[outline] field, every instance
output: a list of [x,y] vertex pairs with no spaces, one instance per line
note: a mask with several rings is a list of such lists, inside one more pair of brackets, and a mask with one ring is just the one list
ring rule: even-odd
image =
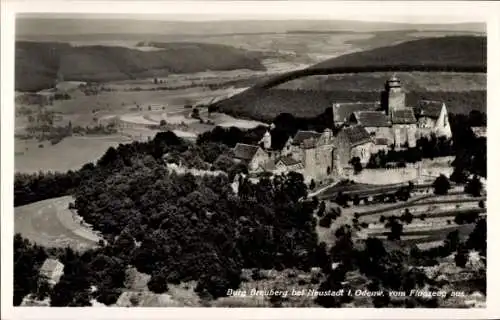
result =
[[[453,220],[458,213],[474,210],[482,216],[486,214],[486,210],[478,207],[479,200],[486,201],[486,196],[474,197],[464,194],[463,189],[457,185],[449,191],[448,195],[438,196],[428,192],[427,188],[418,188],[413,192],[409,201],[388,204],[376,203],[354,205],[342,209],[342,215],[335,220],[330,228],[317,227],[317,231],[321,241],[331,245],[335,239],[334,233],[336,229],[344,224],[352,224],[357,213],[359,226],[366,223],[365,227],[360,227],[355,234],[355,238],[362,239],[369,237],[377,237],[386,241],[389,230],[385,226],[387,220],[379,221],[383,215],[386,219],[390,216],[400,217],[407,209],[414,216],[411,224],[403,223],[403,234],[398,244],[406,246],[417,244],[421,246],[427,246],[431,243],[438,244],[445,240],[448,233],[457,229],[462,240],[467,238],[468,234],[472,231],[474,224],[457,225]],[[341,190],[346,194],[354,192],[358,193],[381,187],[358,184],[352,184],[344,187],[338,186],[326,190],[326,194],[333,194]],[[326,200],[327,210],[338,205]],[[425,214],[425,218],[421,218],[421,214]]]
[[69,246],[77,250],[85,250],[96,246],[100,238],[89,227],[82,224],[74,217],[75,213],[68,209],[68,205],[73,199],[68,196],[64,197],[46,200],[15,208],[14,213],[14,227],[15,233],[21,233],[22,236],[40,245],[50,247],[62,247]]
[[[407,91],[449,91],[454,92],[469,91],[486,90],[486,74],[482,73],[470,73],[424,72],[398,72],[397,74]],[[278,86],[278,89],[326,90],[327,91],[343,90],[358,91],[381,91],[386,80],[391,77],[394,73],[384,72],[372,72],[374,73],[362,74],[330,75],[305,77],[293,80]]]
[[[234,88],[215,90],[203,89],[199,87],[169,91],[128,91],[138,85],[144,85],[145,81],[137,83],[118,83],[121,90],[113,91],[103,91],[96,95],[85,95],[78,90],[71,91],[71,99],[54,101],[53,105],[43,108],[55,112],[60,118],[54,122],[54,126],[66,126],[71,122],[72,126],[90,127],[105,124],[108,119],[117,118],[137,126],[121,129],[117,134],[102,136],[93,135],[68,137],[53,146],[49,141],[40,142],[32,140],[15,139],[15,168],[17,172],[62,171],[78,169],[87,162],[94,161],[101,157],[109,147],[115,147],[121,143],[126,143],[136,140],[144,141],[149,137],[153,137],[159,131],[146,128],[148,124],[159,125],[161,120],[165,120],[169,124],[173,125],[172,130],[180,137],[191,139],[195,139],[198,134],[212,129],[216,125],[252,128],[262,123],[256,121],[237,119],[222,113],[212,113],[209,117],[206,108],[200,108],[200,116],[211,123],[202,123],[198,120],[188,117],[192,110],[184,105],[194,105],[201,101],[229,95],[234,92]],[[29,124],[28,116],[19,114],[16,117],[16,133],[21,134]],[[29,108],[35,115],[39,108],[35,105],[25,105],[18,103],[15,108]],[[162,106],[159,110],[148,111],[149,106]],[[105,86],[113,86],[113,82]]]
[[[46,141],[42,143],[38,141],[15,139],[15,168],[16,172],[28,173],[42,171],[55,171],[64,172],[68,170],[76,170],[86,163],[95,161],[102,156],[109,147],[115,147],[122,143],[126,143],[132,141],[124,136],[113,135],[115,136],[107,136],[85,137],[75,136],[66,138],[57,144],[53,145]],[[38,146],[43,145],[43,147]]]

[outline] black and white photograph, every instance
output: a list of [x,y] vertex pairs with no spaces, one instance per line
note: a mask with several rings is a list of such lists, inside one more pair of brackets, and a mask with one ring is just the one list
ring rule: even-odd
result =
[[[328,12],[310,18],[269,12],[254,15],[204,14],[202,1],[190,13],[176,14],[163,11],[145,13],[79,12],[16,12],[10,105],[2,103],[2,126],[9,121],[13,143],[10,155],[5,155],[2,128],[2,158],[11,156],[11,174],[8,191],[2,187],[2,202],[9,191],[10,218],[2,213],[2,223],[11,218],[12,234],[4,235],[13,253],[1,263],[11,263],[12,307],[28,309],[40,307],[131,308],[271,308],[484,309],[496,303],[487,297],[487,216],[489,204],[487,170],[487,76],[490,39],[487,19],[481,16],[458,17],[452,12],[428,15],[347,16]],[[11,110],[11,119],[4,117],[4,107]]]

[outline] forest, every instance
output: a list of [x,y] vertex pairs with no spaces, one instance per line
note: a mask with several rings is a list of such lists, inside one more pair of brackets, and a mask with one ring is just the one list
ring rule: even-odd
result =
[[[308,90],[276,89],[250,89],[214,104],[214,107],[223,112],[234,116],[269,122],[281,113],[288,113],[298,117],[308,117],[312,114],[318,114],[331,107],[333,102],[341,103],[350,102],[373,102],[380,101],[381,92],[375,91],[359,91],[345,90],[341,91],[331,90]],[[421,100],[443,101],[446,105],[449,113],[466,114],[473,110],[486,112],[486,91],[460,91],[456,92],[444,91],[426,91],[422,92],[416,91],[406,93],[406,104],[413,107]]]

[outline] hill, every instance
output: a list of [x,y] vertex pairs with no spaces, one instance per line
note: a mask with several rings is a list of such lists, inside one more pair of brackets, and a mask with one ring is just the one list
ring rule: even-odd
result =
[[474,36],[449,36],[445,37],[429,38],[410,41],[391,46],[377,48],[370,50],[343,55],[335,58],[326,60],[309,68],[311,69],[320,69],[336,67],[381,66],[385,66],[389,65],[394,66],[460,66],[480,69],[486,67],[486,37]]
[[[446,37],[421,39],[390,46],[345,55],[325,61],[306,69],[282,74],[278,76],[266,79],[248,90],[218,103],[217,107],[224,112],[240,116],[245,116],[262,120],[269,120],[281,112],[286,112],[299,116],[306,114],[310,116],[320,113],[330,106],[335,101],[372,101],[379,98],[378,92],[373,92],[373,88],[363,89],[363,75],[370,78],[368,82],[372,82],[374,72],[402,71],[407,72],[417,71],[424,72],[461,72],[467,74],[486,73],[486,37],[464,36]],[[427,99],[438,98],[449,103],[450,112],[461,113],[467,113],[472,109],[486,111],[486,93],[481,90],[470,91],[465,88],[450,91],[446,90],[438,91],[435,87],[428,95],[426,91],[413,92],[413,95],[423,97]],[[362,83],[357,88],[336,87],[335,83],[342,83],[342,78],[327,82],[316,81],[316,88],[308,85],[308,90],[278,90],[279,86],[291,81],[301,80],[311,76],[335,74],[357,74],[358,81],[352,83]],[[477,77],[479,86],[485,81],[481,78]]]
[[[245,117],[261,121],[271,121],[281,113],[289,113],[297,117],[313,117],[322,113],[335,102],[369,102],[378,101],[380,93],[376,91],[326,90],[301,90],[279,89],[251,89],[216,104],[221,111],[236,117]],[[444,101],[450,113],[467,114],[472,110],[486,112],[486,91],[479,90],[477,91],[412,91],[407,94],[407,104],[411,105],[420,100],[431,100]]]
[[16,70],[15,89],[21,91],[36,91],[52,87],[59,76],[68,81],[92,81],[99,82],[106,81],[123,80],[146,77],[162,76],[173,73],[186,73],[210,70],[232,70],[239,69],[266,70],[260,61],[260,55],[245,50],[223,45],[194,43],[175,43],[163,44],[161,49],[152,51],[144,51],[123,47],[101,46],[82,46],[78,47],[63,43],[35,42],[26,42],[18,41],[16,45]]

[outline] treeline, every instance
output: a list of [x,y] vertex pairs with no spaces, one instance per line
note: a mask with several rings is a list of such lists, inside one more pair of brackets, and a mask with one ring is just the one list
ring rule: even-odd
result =
[[[218,110],[236,117],[246,117],[265,122],[270,121],[281,113],[289,113],[297,117],[309,117],[313,114],[318,114],[331,107],[334,102],[379,102],[381,97],[381,92],[377,91],[328,90],[298,90],[276,89],[261,89],[253,88],[214,104]],[[418,101],[425,100],[445,101],[449,113],[467,114],[474,109],[486,113],[486,91],[460,91],[456,92],[444,91],[423,92],[417,91],[407,92],[406,98],[408,106],[418,106]]]
[[64,173],[52,172],[42,172],[30,174],[24,173],[16,173],[14,177],[14,206],[18,206],[27,204],[38,201],[71,194],[81,181],[81,176],[87,171],[89,166],[85,165],[80,171],[69,171]]
[[46,123],[42,124],[36,123],[36,124],[31,121],[29,125],[25,128],[26,133],[20,133],[16,134],[16,137],[22,139],[36,139],[39,141],[50,141],[54,146],[65,138],[74,135],[72,134],[83,135],[90,135],[94,134],[99,135],[108,135],[117,133],[118,129],[116,123],[110,123],[106,125],[100,124],[93,126],[72,126],[71,120],[66,126],[58,126],[51,123]]

